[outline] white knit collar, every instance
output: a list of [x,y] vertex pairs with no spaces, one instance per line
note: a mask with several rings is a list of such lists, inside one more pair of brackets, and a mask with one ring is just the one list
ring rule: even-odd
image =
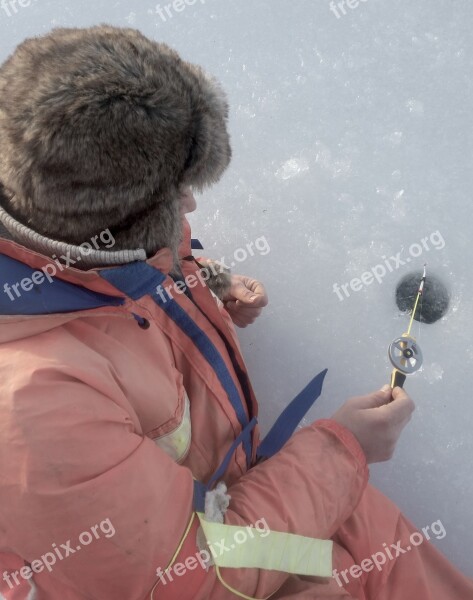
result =
[[[61,257],[72,259],[70,262],[74,261],[74,267],[85,270],[104,266],[125,264],[137,261],[145,261],[147,257],[145,249],[111,251],[94,249],[88,240],[84,240],[84,244],[88,241],[91,248],[73,245],[51,239],[41,235],[15,219],[0,206],[0,222],[13,240],[29,249],[48,257],[61,260]],[[2,234],[0,228],[0,238]]]

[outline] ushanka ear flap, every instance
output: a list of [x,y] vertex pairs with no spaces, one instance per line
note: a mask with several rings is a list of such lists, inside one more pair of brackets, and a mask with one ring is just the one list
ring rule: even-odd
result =
[[190,65],[194,75],[197,77],[199,84],[198,88],[193,87],[192,108],[192,116],[189,134],[190,146],[183,176],[183,183],[199,190],[218,181],[230,162],[232,154],[227,126],[229,108],[225,93],[217,81],[206,74],[203,70],[196,66]]

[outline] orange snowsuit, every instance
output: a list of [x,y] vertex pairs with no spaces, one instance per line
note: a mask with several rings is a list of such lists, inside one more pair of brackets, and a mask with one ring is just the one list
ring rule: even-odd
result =
[[[219,466],[242,426],[220,380],[193,342],[148,295],[127,297],[100,275],[100,269],[81,271],[72,267],[56,274],[58,279],[71,284],[71,290],[87,290],[120,298],[123,303],[77,311],[22,315],[12,310],[0,318],[0,590],[6,600],[157,600],[227,600],[238,597],[216,577],[215,568],[192,568],[165,584],[156,570],[166,568],[172,559],[182,562],[199,552],[196,520],[184,536],[192,518],[194,479],[205,482]],[[238,446],[224,476],[231,500],[224,519],[227,525],[252,525],[263,518],[271,530],[333,540],[333,567],[340,573],[399,540],[406,549],[414,528],[393,504],[368,484],[368,470],[363,452],[353,434],[332,420],[320,420],[298,431],[274,457],[248,468],[244,447]],[[225,583],[245,597],[282,599],[455,600],[473,598],[473,583],[457,572],[428,542],[359,576],[320,579],[258,569],[221,569]],[[173,295],[176,302],[205,334],[224,361],[248,417],[257,415],[257,406],[231,319],[220,301],[203,284],[192,287],[193,302],[184,294]],[[39,270],[51,260],[10,241],[0,240],[0,255]],[[189,276],[199,270],[191,256],[190,229],[185,221],[185,238],[181,247],[182,274]],[[166,247],[146,262],[166,276],[165,285],[174,283],[169,276],[173,255]],[[36,294],[39,307],[45,282],[26,293]],[[258,428],[253,431],[253,443],[258,446]]]

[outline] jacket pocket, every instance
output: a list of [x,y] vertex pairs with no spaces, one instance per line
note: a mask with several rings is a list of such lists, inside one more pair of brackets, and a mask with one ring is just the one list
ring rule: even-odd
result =
[[174,460],[179,463],[183,461],[188,454],[191,443],[192,432],[190,410],[190,402],[187,393],[183,387],[183,400],[182,404],[183,408],[182,416],[180,421],[176,428],[166,434],[152,438],[154,442]]

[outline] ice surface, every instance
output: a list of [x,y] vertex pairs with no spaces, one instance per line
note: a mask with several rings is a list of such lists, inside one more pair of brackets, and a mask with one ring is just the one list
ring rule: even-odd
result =
[[[426,360],[422,371],[409,378],[406,386],[417,403],[417,410],[392,462],[372,467],[372,481],[398,503],[419,528],[441,519],[448,535],[436,545],[456,564],[473,577],[473,402],[473,310],[472,239],[473,141],[472,39],[473,3],[469,0],[368,0],[336,17],[327,0],[202,0],[161,18],[154,1],[36,0],[9,17],[0,9],[1,58],[5,58],[24,37],[42,33],[54,26],[85,26],[103,22],[140,28],[145,34],[174,46],[185,58],[201,64],[221,80],[230,97],[234,161],[221,183],[199,199],[199,211],[190,219],[208,254],[235,263],[234,270],[261,279],[267,286],[271,304],[254,326],[241,331],[242,344],[261,406],[261,423],[266,430],[284,405],[323,367],[330,368],[323,395],[308,419],[329,416],[347,397],[375,390],[389,380],[387,345],[405,330],[407,319],[398,313],[394,300],[395,287],[402,276],[424,264],[447,284],[453,298],[449,313],[439,323],[414,328]],[[399,252],[411,261],[366,286],[340,301],[332,286],[345,284],[388,259]],[[234,261],[233,252],[264,236],[271,252]],[[416,258],[409,257],[409,247],[426,239],[429,249]]]

